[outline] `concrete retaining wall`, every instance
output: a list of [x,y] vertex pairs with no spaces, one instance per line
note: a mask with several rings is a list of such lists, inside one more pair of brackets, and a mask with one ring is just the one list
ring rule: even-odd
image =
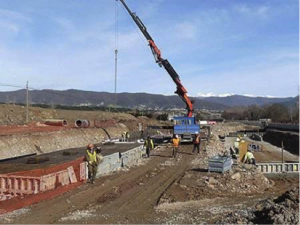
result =
[[268,131],[264,134],[263,139],[265,141],[271,143],[271,144],[281,148],[281,142],[283,142],[284,148],[286,150],[293,154],[298,155],[299,155],[299,133],[293,132],[288,132],[271,130],[269,131]]
[[[57,132],[37,133],[32,134],[20,135],[0,136],[0,160],[35,153],[39,154],[43,153],[47,153],[60,150],[71,148],[75,148],[84,146],[88,143],[98,143],[107,138],[106,133],[102,129],[92,128],[87,129],[80,129],[66,130]],[[122,130],[127,130],[123,127],[118,126],[105,129],[113,136],[120,134]]]
[[105,174],[108,174],[119,169],[123,167],[129,167],[135,165],[136,165],[141,161],[142,157],[147,152],[142,148],[144,147],[140,146],[122,153],[115,153],[111,155],[105,156],[103,162],[99,165],[98,170],[97,177],[99,177]]

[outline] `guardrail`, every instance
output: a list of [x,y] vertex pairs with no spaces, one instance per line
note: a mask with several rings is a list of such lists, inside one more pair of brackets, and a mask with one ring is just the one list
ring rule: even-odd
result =
[[258,163],[257,165],[259,169],[262,173],[296,173],[300,171],[300,164],[298,163]]

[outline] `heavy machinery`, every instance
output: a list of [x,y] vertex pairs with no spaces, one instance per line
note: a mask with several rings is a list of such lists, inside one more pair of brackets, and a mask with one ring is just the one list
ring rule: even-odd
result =
[[177,88],[175,92],[183,101],[186,105],[187,113],[187,117],[180,117],[174,118],[174,134],[180,135],[183,140],[191,140],[193,135],[197,132],[200,132],[200,126],[196,122],[195,118],[193,116],[193,101],[187,96],[187,91],[181,82],[179,76],[167,59],[162,58],[161,52],[148,32],[146,27],[140,19],[134,12],[133,14],[126,4],[124,0],[120,0],[120,1],[128,12],[131,17],[145,37],[148,42],[153,55],[156,62],[160,67],[164,67],[176,85]]

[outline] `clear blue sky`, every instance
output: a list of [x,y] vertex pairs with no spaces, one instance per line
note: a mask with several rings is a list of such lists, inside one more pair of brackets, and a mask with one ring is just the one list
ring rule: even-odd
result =
[[[138,14],[161,50],[164,58],[168,59],[177,71],[191,96],[195,96],[199,93],[212,93],[217,95],[226,93],[279,96],[297,96],[299,91],[299,0],[126,0],[129,7]],[[41,89],[76,89],[114,92],[115,9],[115,0],[107,0],[0,0],[0,84],[25,85],[26,81],[30,81],[30,86]],[[156,65],[145,40],[137,30],[130,17],[119,3],[118,9],[119,15],[119,57],[118,92],[146,92],[150,93],[173,94],[175,86],[167,73]],[[0,86],[0,91],[17,89]]]

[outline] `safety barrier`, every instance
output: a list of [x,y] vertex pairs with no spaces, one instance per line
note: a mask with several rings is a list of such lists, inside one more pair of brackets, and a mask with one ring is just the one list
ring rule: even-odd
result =
[[262,173],[296,173],[300,171],[300,164],[298,163],[258,163],[257,165],[259,169]]
[[34,177],[16,176],[0,175],[0,197],[3,195],[10,195],[14,196],[27,194],[37,194],[40,190],[41,178],[39,177]]
[[[17,196],[24,195],[38,194],[38,193],[56,189],[61,186],[66,186],[78,182],[78,179],[84,182],[87,178],[87,164],[80,159],[61,165],[59,165],[42,173],[39,169],[35,172],[29,171],[28,172],[24,171],[20,173],[1,175],[0,173],[0,202]],[[141,146],[140,146],[123,153],[118,152],[104,157],[103,162],[99,165],[98,170],[97,177],[110,173],[124,167],[128,167],[139,163],[145,151]],[[36,177],[25,175],[31,173],[36,175]]]
[[[20,176],[12,174],[8,175],[0,175],[0,201],[7,200],[7,196],[10,196],[9,199],[20,195],[26,195],[37,194],[45,191],[52,190],[60,186],[68,185],[73,183],[77,183],[77,178],[73,166],[69,166],[67,169],[52,173],[41,176],[34,177],[26,176]],[[84,167],[80,167],[80,180],[85,180],[85,176],[81,176],[81,172],[86,174],[86,169],[84,165]]]

